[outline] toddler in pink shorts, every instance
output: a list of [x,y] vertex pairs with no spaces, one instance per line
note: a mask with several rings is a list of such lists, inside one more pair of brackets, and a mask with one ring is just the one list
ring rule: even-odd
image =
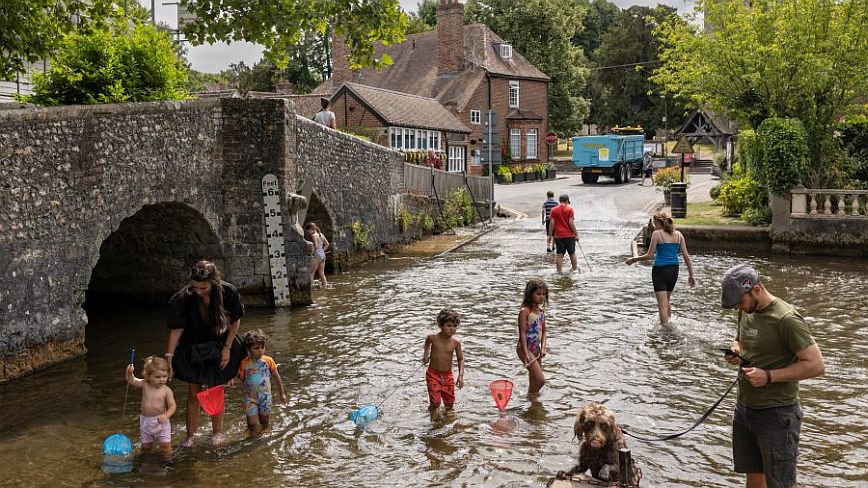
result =
[[129,364],[126,370],[126,377],[128,384],[141,389],[143,394],[141,403],[142,413],[140,420],[140,435],[143,454],[149,452],[155,442],[160,446],[164,459],[168,459],[172,456],[170,418],[176,410],[176,406],[172,390],[165,385],[168,378],[168,362],[162,358],[152,356],[145,359],[143,371],[143,379],[134,376],[134,364]]

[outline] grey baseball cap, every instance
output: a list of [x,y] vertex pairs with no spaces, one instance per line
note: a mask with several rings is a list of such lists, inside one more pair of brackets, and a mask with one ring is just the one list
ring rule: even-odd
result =
[[744,294],[748,293],[759,281],[758,273],[753,267],[746,263],[742,263],[729,268],[724,274],[721,285],[721,306],[726,309],[736,308]]

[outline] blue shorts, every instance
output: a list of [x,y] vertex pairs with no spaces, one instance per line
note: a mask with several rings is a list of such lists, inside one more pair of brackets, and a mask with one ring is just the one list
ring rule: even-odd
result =
[[737,402],[732,422],[733,434],[732,450],[733,454],[734,470],[739,473],[765,473],[768,488],[788,488],[796,484],[796,466],[801,423],[803,415],[799,405],[758,409],[748,408]]

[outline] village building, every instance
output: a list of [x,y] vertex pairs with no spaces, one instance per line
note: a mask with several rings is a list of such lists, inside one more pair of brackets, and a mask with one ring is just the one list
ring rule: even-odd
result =
[[[464,25],[464,6],[456,0],[440,0],[437,10],[437,25],[435,31],[409,35],[403,43],[389,46],[377,45],[377,57],[388,53],[394,64],[379,71],[372,69],[350,70],[347,59],[348,47],[339,36],[335,38],[332,45],[333,75],[313,92],[332,97],[333,105],[337,105],[342,97],[360,98],[360,85],[417,96],[406,102],[427,107],[432,99],[448,111],[470,131],[460,140],[461,131],[454,131],[439,148],[448,152],[451,146],[464,148],[465,168],[469,174],[482,174],[482,163],[487,162],[489,149],[508,155],[512,162],[519,165],[536,164],[547,161],[548,155],[544,139],[547,132],[549,78],[484,24]],[[379,140],[391,147],[394,139],[388,132],[392,126],[373,116],[357,120],[352,117],[342,117],[334,107],[340,129],[348,124],[369,123],[381,129]],[[484,144],[490,110],[492,117],[492,145]],[[352,89],[345,91],[340,90],[345,83],[352,83]],[[494,162],[501,160],[497,154],[492,154]],[[404,109],[413,112],[414,104]],[[449,164],[452,169],[462,166]],[[422,129],[416,126],[404,128]]]

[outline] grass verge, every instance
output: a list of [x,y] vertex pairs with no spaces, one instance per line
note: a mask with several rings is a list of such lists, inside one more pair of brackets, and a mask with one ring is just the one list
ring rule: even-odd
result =
[[684,225],[697,225],[724,226],[749,225],[739,218],[727,217],[723,215],[723,206],[713,201],[709,202],[704,202],[692,203],[688,202],[687,207],[687,218],[674,218],[675,226]]

